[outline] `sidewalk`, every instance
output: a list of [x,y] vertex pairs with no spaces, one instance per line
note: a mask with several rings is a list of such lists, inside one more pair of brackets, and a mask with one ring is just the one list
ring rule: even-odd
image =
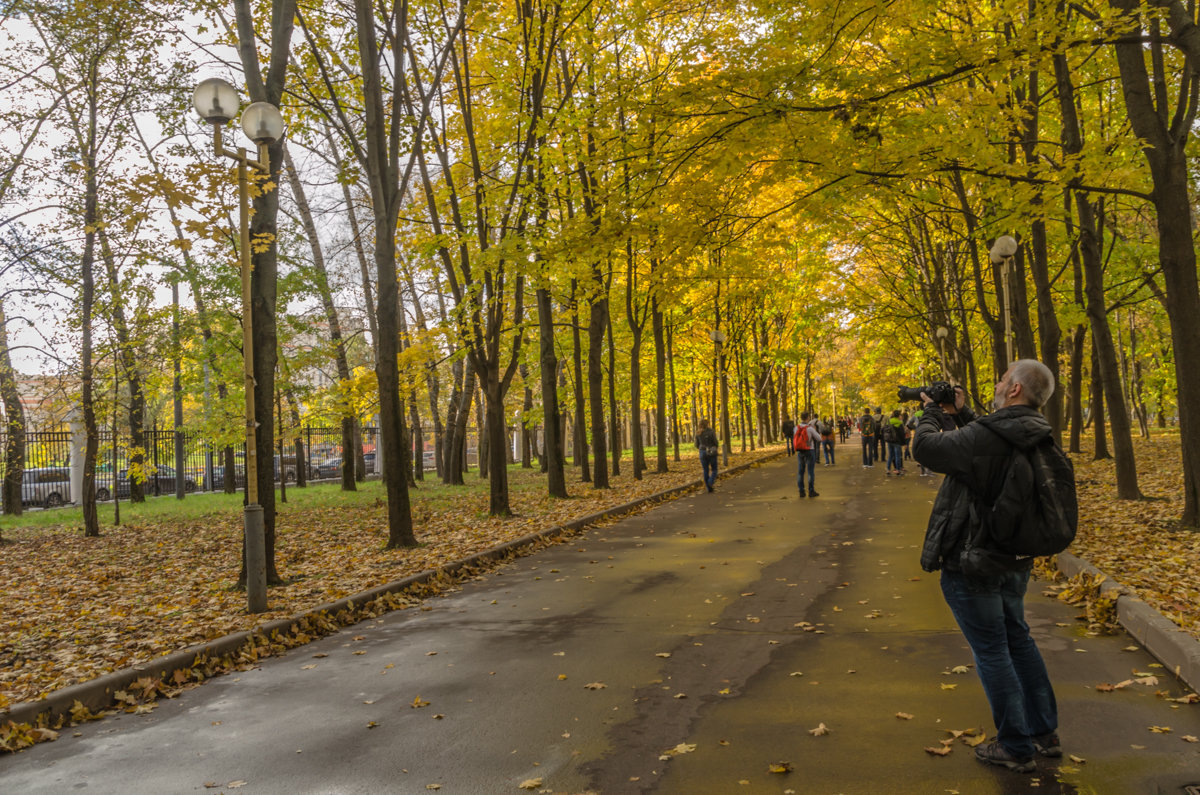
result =
[[[1200,706],[1166,702],[1154,692],[1184,693],[1169,674],[1127,637],[1086,638],[1072,608],[1031,592],[1029,617],[1058,691],[1064,749],[1085,762],[1042,760],[1034,778],[983,766],[960,741],[945,758],[926,754],[953,730],[993,727],[977,677],[951,672],[972,659],[940,596],[936,576],[921,572],[916,561],[936,478],[885,479],[879,469],[861,470],[846,445],[838,468],[817,468],[819,499],[797,500],[793,457],[720,481],[715,494],[696,493],[515,562],[425,606],[365,622],[240,674],[221,677],[141,716],[122,715],[63,732],[63,738],[0,760],[0,792],[55,793],[85,788],[106,793],[214,792],[276,793],[419,793],[436,784],[443,793],[521,792],[521,784],[552,793],[828,793],[1029,792],[1143,793],[1176,792],[1200,781],[1200,747],[1181,738],[1200,735]],[[1127,681],[1136,672],[1157,674],[1160,683],[1100,692],[1095,685]],[[776,762],[789,762],[793,773],[769,773]],[[829,734],[809,734],[823,722]]]

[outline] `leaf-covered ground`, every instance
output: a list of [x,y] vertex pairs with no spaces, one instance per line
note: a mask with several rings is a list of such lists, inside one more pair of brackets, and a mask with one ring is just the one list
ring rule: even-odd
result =
[[1139,596],[1196,637],[1200,639],[1200,582],[1195,574],[1200,570],[1200,531],[1181,528],[1178,521],[1183,509],[1181,452],[1178,434],[1134,439],[1140,489],[1147,499],[1136,501],[1116,500],[1115,470],[1113,460],[1094,461],[1090,445],[1074,457],[1080,501],[1080,527],[1071,552],[1088,561],[1119,582],[1135,590]]
[[[149,501],[145,513],[160,516],[145,520],[141,506],[122,506],[124,523],[114,528],[109,519],[100,538],[84,539],[78,524],[5,528],[0,549],[0,605],[0,709],[63,687],[270,620],[287,617],[328,602],[438,566],[514,539],[699,479],[699,464],[689,450],[665,475],[649,473],[635,482],[628,459],[608,491],[578,481],[577,471],[568,466],[569,500],[547,498],[542,474],[510,467],[512,519],[489,518],[487,485],[473,472],[466,474],[467,486],[451,488],[429,480],[412,493],[417,548],[387,550],[385,493],[378,482],[362,484],[357,494],[343,494],[334,483],[288,490],[289,504],[278,504],[276,561],[280,573],[290,584],[269,589],[270,612],[254,616],[245,614],[245,593],[234,589],[240,559],[242,527],[240,495],[197,495],[177,504],[173,515],[161,516],[170,498]],[[731,466],[776,452],[768,450],[731,456]]]

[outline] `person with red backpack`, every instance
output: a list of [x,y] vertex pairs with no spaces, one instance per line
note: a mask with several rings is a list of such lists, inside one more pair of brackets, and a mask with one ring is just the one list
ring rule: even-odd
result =
[[812,415],[808,411],[801,414],[801,421],[796,430],[794,438],[794,446],[799,460],[798,469],[798,486],[800,497],[806,497],[806,491],[804,483],[806,468],[808,476],[808,483],[807,496],[811,498],[819,496],[814,487],[815,469],[822,440]]

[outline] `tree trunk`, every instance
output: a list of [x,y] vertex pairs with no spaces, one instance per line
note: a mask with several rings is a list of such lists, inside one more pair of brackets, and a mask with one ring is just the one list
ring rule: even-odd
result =
[[609,488],[607,461],[607,444],[604,412],[603,381],[603,344],[608,321],[608,299],[605,292],[599,262],[594,262],[593,269],[596,293],[591,303],[588,339],[588,391],[591,425],[591,438],[594,454],[593,488],[598,489]]
[[651,298],[651,310],[655,355],[656,398],[655,427],[657,473],[661,474],[669,472],[667,456],[668,437],[667,432],[667,400],[666,343],[664,331],[664,318],[655,292]]
[[0,298],[0,400],[3,404],[6,421],[4,456],[5,473],[0,492],[3,514],[8,515],[20,515],[22,511],[22,491],[24,464],[26,452],[25,415],[16,382],[16,374],[11,362],[7,324],[7,316],[2,298]]
[[589,450],[585,417],[585,396],[582,373],[582,360],[583,356],[581,340],[577,281],[572,278],[571,287],[573,351],[574,396],[575,400],[574,423],[574,444],[573,457],[575,465],[580,467],[581,482],[592,482],[589,467]]
[[549,288],[539,288],[536,293],[539,327],[540,379],[543,416],[545,459],[544,464],[547,475],[547,486],[550,497],[567,498],[563,441],[559,419],[560,411],[556,381],[559,371],[554,341],[553,308]]

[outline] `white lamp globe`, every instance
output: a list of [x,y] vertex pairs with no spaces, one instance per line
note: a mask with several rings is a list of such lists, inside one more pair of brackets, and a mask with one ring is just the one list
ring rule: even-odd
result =
[[1010,257],[1014,256],[1018,248],[1018,243],[1012,236],[1004,235],[997,238],[992,247],[989,253],[989,257],[992,263],[999,263]]
[[236,89],[222,78],[210,78],[201,82],[193,92],[192,103],[198,114],[207,122],[215,124],[224,124],[236,117],[240,102]]
[[258,144],[269,144],[280,138],[283,132],[283,118],[278,108],[267,102],[259,102],[251,103],[243,112],[241,120],[243,131],[248,138]]

